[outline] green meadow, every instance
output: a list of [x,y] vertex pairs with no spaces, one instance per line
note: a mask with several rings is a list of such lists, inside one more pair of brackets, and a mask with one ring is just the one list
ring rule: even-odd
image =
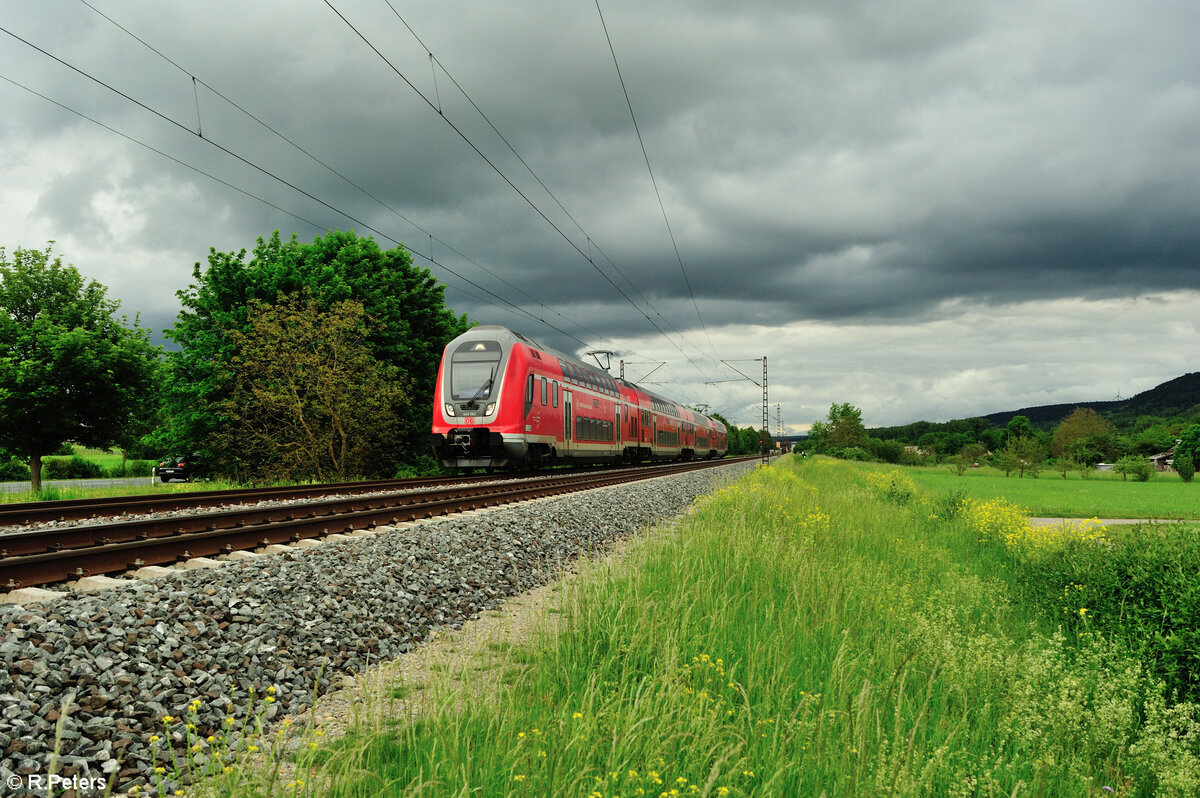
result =
[[[921,487],[935,493],[961,492],[963,496],[981,500],[1002,497],[1029,510],[1033,516],[1170,519],[1200,519],[1200,483],[1186,484],[1174,473],[1157,473],[1147,482],[1123,481],[1119,474],[1092,471],[1083,479],[1077,471],[1070,471],[1065,479],[1057,472],[1043,469],[1036,479],[1028,475],[1020,479],[1015,473],[1007,477],[994,467],[970,468],[960,477],[949,466],[904,468],[905,472]],[[894,467],[868,463],[864,468],[888,470]]]
[[[1086,523],[1043,532],[1030,528],[1014,504],[994,498],[965,499],[955,488],[985,480],[870,467],[822,458],[784,459],[699,500],[692,514],[633,543],[621,558],[589,567],[565,589],[558,626],[510,649],[500,686],[481,691],[469,671],[437,680],[431,709],[413,718],[393,705],[407,690],[380,697],[345,737],[329,742],[312,736],[288,778],[246,766],[228,768],[206,783],[220,794],[355,796],[875,796],[1183,796],[1200,794],[1200,708],[1196,700],[1192,595],[1200,557],[1193,525],[1107,531]],[[1075,500],[1062,503],[1070,515],[1084,515]],[[1142,601],[1142,617],[1120,607]],[[1174,568],[1180,579],[1152,578]],[[1137,513],[1112,504],[1114,515]]]

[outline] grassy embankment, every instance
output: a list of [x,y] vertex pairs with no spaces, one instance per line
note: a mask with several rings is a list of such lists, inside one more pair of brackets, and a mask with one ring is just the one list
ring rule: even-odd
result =
[[[993,795],[1195,795],[1200,788],[1200,714],[1195,704],[1176,704],[1143,664],[1156,652],[1135,646],[1140,632],[1124,636],[1118,596],[1069,580],[1135,549],[1088,524],[1035,533],[1005,501],[973,502],[919,490],[905,474],[812,457],[763,469],[698,504],[694,515],[636,545],[620,565],[574,582],[561,630],[513,653],[514,670],[503,689],[489,698],[446,682],[438,709],[418,720],[362,727],[333,745],[312,744],[303,782],[279,783],[273,793],[345,796],[404,795],[570,796]],[[245,770],[234,768],[211,785],[251,793]],[[1193,544],[1163,548],[1194,573],[1200,558]]]

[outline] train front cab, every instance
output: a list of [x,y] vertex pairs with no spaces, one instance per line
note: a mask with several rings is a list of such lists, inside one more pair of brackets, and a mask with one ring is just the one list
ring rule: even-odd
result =
[[511,418],[521,412],[518,387],[518,401],[512,401],[513,343],[511,332],[498,327],[476,327],[451,342],[446,348],[438,374],[432,440],[434,454],[444,466],[462,468],[504,468],[523,463],[526,458],[526,442]]

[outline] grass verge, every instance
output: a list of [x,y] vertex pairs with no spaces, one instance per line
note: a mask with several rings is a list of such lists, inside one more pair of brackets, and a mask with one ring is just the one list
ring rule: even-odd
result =
[[1195,705],[1168,702],[1163,686],[1122,642],[1063,619],[1027,590],[1029,560],[1005,538],[1005,521],[952,495],[923,494],[911,480],[834,460],[780,462],[698,503],[694,515],[632,549],[620,566],[576,580],[558,631],[520,650],[525,668],[489,694],[446,682],[432,712],[382,729],[365,727],[305,755],[290,791],[318,795],[658,796],[895,795],[1195,795],[1200,788],[1200,726]]

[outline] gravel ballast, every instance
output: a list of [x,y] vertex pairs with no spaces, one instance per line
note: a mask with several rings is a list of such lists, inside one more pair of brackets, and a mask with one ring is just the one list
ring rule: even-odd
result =
[[[58,772],[66,777],[103,777],[120,789],[151,781],[155,756],[148,737],[158,734],[203,767],[210,749],[184,752],[189,703],[200,701],[195,731],[201,740],[222,728],[231,715],[241,727],[253,693],[260,702],[272,687],[274,702],[264,705],[266,719],[299,714],[342,673],[354,673],[412,649],[438,627],[456,627],[512,596],[551,580],[579,557],[602,553],[612,544],[654,522],[681,514],[696,498],[750,465],[724,467],[419,524],[367,537],[328,542],[318,547],[224,564],[218,569],[184,571],[150,582],[137,581],[95,594],[74,593],[44,605],[0,605],[0,753],[0,777],[7,786],[32,774],[48,774],[57,723],[62,727]],[[64,718],[59,717],[64,698],[75,696]],[[162,764],[164,742],[158,742],[157,760]]]

